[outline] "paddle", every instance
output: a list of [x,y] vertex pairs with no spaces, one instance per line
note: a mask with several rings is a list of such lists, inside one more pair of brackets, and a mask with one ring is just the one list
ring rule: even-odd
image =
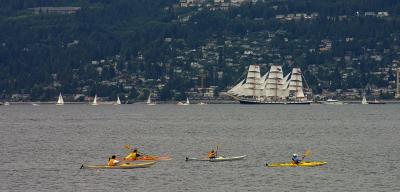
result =
[[311,155],[311,151],[308,149],[307,149],[302,157],[302,161],[301,159],[302,162],[305,158],[306,157]]
[[216,151],[216,157],[218,157],[219,144],[217,144]]

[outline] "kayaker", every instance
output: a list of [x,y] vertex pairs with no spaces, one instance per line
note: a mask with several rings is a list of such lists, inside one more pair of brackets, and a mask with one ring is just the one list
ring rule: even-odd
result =
[[117,160],[116,159],[116,155],[114,155],[109,159],[108,164],[108,166],[115,166],[119,163],[121,162]]
[[213,150],[209,151],[211,152],[208,152],[208,158],[213,159],[215,159],[217,156],[217,152]]
[[301,160],[298,156],[297,154],[293,154],[292,159],[292,163],[297,164],[298,164],[302,161]]
[[138,151],[139,150],[135,149],[123,159],[128,160],[137,160],[137,158],[141,156],[138,152]]

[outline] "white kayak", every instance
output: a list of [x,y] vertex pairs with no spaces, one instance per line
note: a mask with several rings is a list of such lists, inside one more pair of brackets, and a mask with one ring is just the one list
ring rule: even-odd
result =
[[212,162],[227,161],[231,161],[240,160],[246,157],[246,155],[242,155],[244,156],[228,157],[218,156],[220,157],[209,159],[211,158],[192,158],[186,157],[186,161],[207,161]]

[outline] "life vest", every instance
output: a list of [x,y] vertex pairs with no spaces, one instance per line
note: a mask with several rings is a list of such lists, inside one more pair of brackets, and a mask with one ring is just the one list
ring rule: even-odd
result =
[[119,164],[119,161],[114,159],[110,159],[108,162],[108,166],[116,166],[117,164],[118,162]]
[[216,158],[216,152],[215,151],[211,151],[209,152],[208,153],[208,157],[211,158]]
[[297,157],[292,157],[292,163],[295,164],[299,164],[301,161],[302,160]]
[[132,152],[126,156],[125,159],[130,160],[137,160],[138,154],[136,152]]

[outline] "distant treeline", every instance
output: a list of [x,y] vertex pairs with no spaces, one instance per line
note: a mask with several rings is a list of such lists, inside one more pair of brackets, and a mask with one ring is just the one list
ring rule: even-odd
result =
[[[398,59],[398,54],[392,49],[400,35],[400,2],[396,0],[332,0],[328,1],[308,0],[268,1],[245,5],[225,11],[221,10],[215,11],[193,8],[179,9],[173,6],[178,0],[0,0],[0,86],[1,94],[26,93],[31,94],[32,98],[44,100],[54,97],[61,91],[67,93],[76,93],[78,87],[90,86],[90,94],[102,90],[103,94],[125,92],[121,86],[105,87],[98,85],[101,81],[114,79],[121,75],[110,68],[104,68],[100,76],[90,61],[121,55],[120,60],[116,61],[116,68],[129,74],[140,74],[149,79],[160,79],[167,84],[161,91],[164,95],[162,99],[170,99],[174,94],[168,90],[186,91],[194,85],[185,77],[174,75],[170,70],[178,66],[190,72],[190,62],[185,64],[174,61],[179,54],[178,50],[196,48],[207,43],[211,39],[223,39],[227,37],[242,37],[252,32],[284,30],[288,39],[296,39],[305,42],[301,50],[289,43],[283,43],[283,36],[274,38],[271,49],[278,49],[282,55],[292,54],[296,63],[305,69],[310,65],[316,65],[335,70],[333,74],[322,70],[317,76],[307,73],[311,86],[317,89],[320,81],[333,81],[332,88],[359,88],[371,84],[378,86],[387,86],[387,82],[369,75],[372,70],[391,65],[392,59]],[[366,49],[375,49],[385,56],[383,60],[375,62],[365,58],[360,64],[354,65],[356,69],[350,80],[344,81],[339,72],[347,66],[344,62],[333,62],[333,57],[342,57],[348,53],[358,57],[366,53]],[[223,56],[215,65],[217,69],[227,72],[222,80],[208,78],[206,85],[219,85],[221,89],[233,83],[242,73],[235,72],[225,65],[223,58],[227,58],[235,53],[222,52]],[[82,8],[78,13],[69,15],[55,14],[42,14],[36,15],[26,9],[43,6],[78,6]],[[279,14],[302,13],[309,13],[318,12],[319,16],[315,21],[280,22],[274,17]],[[317,53],[305,53],[308,48],[317,47],[323,38],[335,41],[335,45],[330,52],[322,54]],[[363,17],[355,17],[357,12],[362,13],[370,11],[386,11],[390,13],[390,19]],[[180,16],[191,15],[189,22],[179,22]],[[348,43],[334,40],[354,37],[355,41]],[[134,91],[144,88],[153,89],[154,84],[135,87]],[[352,17],[345,20],[329,19],[329,17],[344,16]],[[138,53],[142,54],[146,61],[137,61]],[[182,41],[165,42],[165,38],[179,39]],[[211,66],[206,66],[206,74],[215,69]],[[140,94],[130,92],[130,95],[139,97]],[[163,78],[170,75],[169,81]],[[61,85],[53,85],[55,81]]]

